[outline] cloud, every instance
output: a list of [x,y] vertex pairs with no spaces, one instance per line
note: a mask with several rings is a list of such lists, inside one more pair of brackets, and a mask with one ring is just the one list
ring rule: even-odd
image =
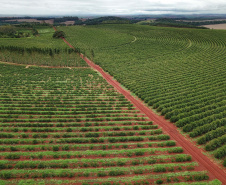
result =
[[76,15],[95,14],[100,15],[107,14],[105,15],[124,14],[149,14],[164,13],[168,12],[173,13],[219,13],[226,14],[226,0],[190,0],[188,1],[182,0],[129,0],[131,1],[125,0],[38,0],[1,0],[0,13],[3,14],[10,14],[33,15],[67,15],[71,14]]

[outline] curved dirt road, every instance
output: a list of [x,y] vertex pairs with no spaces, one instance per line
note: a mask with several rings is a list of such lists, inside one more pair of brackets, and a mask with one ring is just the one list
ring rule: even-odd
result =
[[[222,169],[216,164],[210,160],[207,156],[203,154],[201,149],[197,148],[192,142],[187,139],[182,135],[180,133],[177,129],[177,127],[168,121],[164,119],[165,118],[156,114],[139,100],[132,96],[129,91],[126,90],[121,87],[120,83],[119,83],[115,80],[99,66],[93,63],[92,61],[85,57],[81,54],[81,58],[83,58],[87,63],[90,66],[101,74],[107,81],[110,84],[126,97],[129,101],[133,103],[135,107],[136,107],[148,117],[163,129],[170,137],[176,141],[179,146],[183,147],[183,148],[185,152],[190,154],[194,160],[198,162],[200,166],[203,170],[207,170],[209,173],[210,179],[217,179],[221,181],[223,185],[226,185],[226,174],[224,170]],[[64,42],[70,46],[72,48],[74,48],[70,43],[63,38]]]

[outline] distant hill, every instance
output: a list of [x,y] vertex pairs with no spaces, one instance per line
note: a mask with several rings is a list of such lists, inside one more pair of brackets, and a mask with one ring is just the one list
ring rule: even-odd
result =
[[211,15],[213,14],[207,15],[172,15],[142,15],[120,16],[104,16],[100,17],[94,16],[83,18],[75,16],[53,17],[48,16],[46,17],[35,17],[31,16],[17,17],[0,17],[0,25],[18,24],[27,23],[34,23],[41,24],[45,23],[57,26],[60,25],[86,25],[109,24],[130,24],[140,22],[140,24],[144,24],[156,26],[180,27],[184,27],[193,28],[198,27],[202,25],[215,24],[219,24],[226,23],[226,15]]
[[101,17],[92,19],[87,19],[84,23],[84,24],[89,25],[104,24],[129,24],[137,22],[138,21],[134,21],[130,19],[126,18],[117,17],[113,16],[109,16],[105,17]]

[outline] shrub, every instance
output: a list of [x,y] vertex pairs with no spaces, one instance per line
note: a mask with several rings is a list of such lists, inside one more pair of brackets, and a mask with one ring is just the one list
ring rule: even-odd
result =
[[18,149],[16,147],[12,146],[10,148],[11,151],[18,151]]
[[132,161],[131,165],[132,164],[133,165],[137,165],[141,163],[138,161]]
[[[181,157],[182,156],[177,156],[175,159],[176,162],[180,162],[191,161],[192,157],[191,159],[191,156]],[[173,161],[172,160],[172,162],[173,162]]]
[[166,135],[160,135],[156,137],[159,139],[157,140],[169,140],[170,138],[170,136]]
[[148,160],[148,164],[154,164],[158,161],[154,159],[153,159],[152,160]]
[[0,177],[4,179],[9,179],[13,177],[14,176],[10,173],[12,172],[4,172],[0,174]]
[[167,183],[171,182],[171,180],[168,176],[166,180]]
[[39,163],[39,166],[38,164],[37,168],[42,169],[46,167],[47,166],[42,163]]
[[169,167],[167,170],[171,172],[175,171],[174,170],[174,168],[173,167]]
[[117,164],[119,166],[123,166],[127,163],[120,161],[118,161]]
[[123,171],[110,171],[108,175],[111,176],[117,176],[124,175],[126,173]]
[[58,154],[54,154],[53,157],[55,159],[59,158],[60,156]]
[[226,135],[223,136],[218,138],[211,141],[205,146],[205,150],[210,151],[215,149],[225,144],[226,142]]
[[181,148],[176,148],[172,149],[169,149],[168,152],[171,153],[182,153],[183,151],[183,149]]
[[86,132],[85,137],[99,137],[99,134],[97,133],[87,133]]
[[135,130],[139,130],[139,127],[138,126],[134,126],[133,129]]
[[64,147],[63,145],[62,150],[69,150],[71,148],[67,145],[65,146]]
[[142,169],[138,169],[140,170],[135,170],[134,173],[137,174],[143,174],[144,173]]
[[138,142],[137,147],[141,148],[145,145],[142,144],[139,144]]
[[128,149],[128,145],[123,145],[122,147],[126,149],[127,147]]
[[90,174],[88,173],[84,173],[83,176],[85,177],[89,177]]
[[7,159],[20,159],[20,155],[16,154],[9,154],[4,158]]
[[61,164],[60,167],[63,168],[68,168],[70,166],[68,164],[64,163],[65,164]]
[[156,167],[156,169],[155,167],[153,171],[156,172],[166,172],[166,168],[164,167]]
[[108,175],[104,172],[98,172],[97,175],[99,177],[103,177]]
[[226,158],[223,163],[223,166],[226,167]]
[[174,141],[167,141],[166,144],[166,146],[175,146],[176,144],[176,142]]
[[39,159],[42,159],[43,157],[42,153],[41,155],[40,153],[38,156]]
[[4,164],[0,164],[0,170],[5,169],[8,167]]
[[182,169],[182,167],[178,167],[177,169],[181,171]]
[[179,182],[180,180],[176,177],[174,177],[173,180],[175,182]]
[[222,147],[217,149],[218,150],[214,151],[214,157],[218,158],[219,159],[220,159],[226,156],[226,145]]
[[71,178],[75,177],[75,174],[73,173],[69,173],[68,177]]
[[59,146],[54,146],[52,147],[53,151],[59,151]]
[[208,180],[209,178],[209,176],[205,174],[201,175],[196,175],[192,178],[195,178],[193,179],[197,181]]
[[72,129],[71,128],[67,128],[66,131],[68,132],[72,132]]
[[189,166],[185,169],[190,170],[194,170],[195,168],[191,166]]
[[49,174],[44,172],[42,174],[42,178],[46,178],[49,177]]
[[192,181],[193,179],[193,177],[191,176],[186,176],[184,177],[185,181]]
[[65,38],[65,33],[62,31],[55,31],[53,35],[53,38]]
[[32,143],[33,144],[37,144],[40,143],[36,140],[33,140]]
[[163,184],[163,180],[159,179],[161,180],[157,180],[156,183],[157,184]]
[[143,156],[145,152],[143,151],[136,151],[135,154],[137,156]]

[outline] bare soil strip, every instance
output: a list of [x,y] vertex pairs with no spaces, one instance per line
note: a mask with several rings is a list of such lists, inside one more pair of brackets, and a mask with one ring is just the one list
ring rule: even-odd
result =
[[216,24],[212,25],[201,25],[204,27],[211,29],[225,30],[226,30],[226,24]]
[[26,69],[30,67],[34,67],[47,68],[65,68],[70,69],[85,68],[91,68],[89,67],[68,67],[64,66],[66,67],[60,66],[50,66],[36,65],[21,64],[9,62],[6,62],[0,61],[0,63],[5,64],[14,65],[21,66],[25,66]]
[[[177,144],[183,147],[184,150],[192,156],[194,160],[195,160],[200,164],[200,168],[202,168],[205,170],[209,171],[209,173],[210,179],[214,179],[216,178],[221,181],[224,185],[226,185],[226,173],[224,169],[222,169],[215,163],[209,158],[205,155],[204,155],[202,150],[198,148],[189,140],[182,135],[180,133],[177,129],[177,127],[168,121],[164,119],[165,118],[156,114],[141,101],[132,96],[129,91],[122,88],[121,84],[114,80],[112,76],[105,72],[103,70],[101,67],[93,63],[92,61],[85,57],[81,54],[81,58],[83,58],[87,63],[87,64],[95,70],[99,72],[107,81],[110,84],[115,88],[122,94],[131,102],[133,103],[136,108],[137,108],[153,121],[157,124],[172,138],[177,141]],[[70,43],[63,38],[64,41],[69,47],[74,48]]]

